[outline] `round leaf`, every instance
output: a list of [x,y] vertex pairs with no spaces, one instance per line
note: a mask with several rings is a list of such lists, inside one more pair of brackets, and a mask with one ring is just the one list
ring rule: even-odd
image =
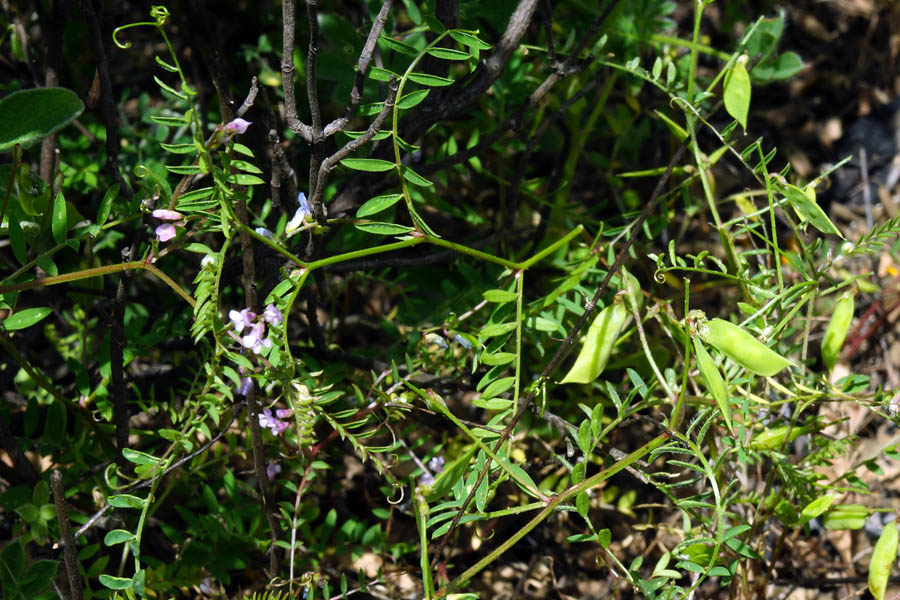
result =
[[16,144],[28,147],[51,135],[78,117],[84,111],[84,105],[73,91],[63,88],[50,87],[17,91],[10,94],[0,100],[0,152],[8,150]]

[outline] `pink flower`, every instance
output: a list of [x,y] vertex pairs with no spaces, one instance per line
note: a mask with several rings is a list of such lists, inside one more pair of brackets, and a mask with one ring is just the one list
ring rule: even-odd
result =
[[[166,242],[172,239],[176,236],[176,225],[183,224],[179,222],[177,223],[164,223],[155,228],[155,232],[160,242]],[[153,217],[164,221],[178,221],[183,218],[182,214],[175,211],[164,209],[157,209],[151,212]]]
[[241,134],[245,133],[248,127],[253,122],[249,122],[241,118],[236,118],[224,126],[224,129],[229,132],[235,134]]
[[182,214],[175,211],[164,209],[157,209],[151,212],[153,217],[161,220],[172,221],[177,221],[183,218]]
[[249,329],[253,326],[252,321],[256,318],[256,314],[248,308],[246,308],[239,311],[231,310],[229,313],[229,317],[233,325],[236,332],[238,333],[242,332],[245,327]]
[[283,316],[281,312],[275,305],[270,303],[266,308],[263,315],[266,322],[272,325],[280,325],[283,321]]
[[170,223],[166,223],[161,225],[160,225],[155,229],[155,233],[157,236],[160,242],[166,242],[175,237],[177,232],[174,224]]
[[242,344],[245,349],[252,349],[254,354],[260,354],[263,348],[269,348],[272,346],[272,342],[269,338],[262,339],[265,332],[265,323],[255,323],[250,329],[250,333],[242,338]]

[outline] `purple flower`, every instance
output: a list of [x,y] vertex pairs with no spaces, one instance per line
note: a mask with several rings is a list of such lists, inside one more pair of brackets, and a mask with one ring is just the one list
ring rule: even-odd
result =
[[160,242],[166,242],[175,237],[177,232],[174,224],[170,223],[160,224],[155,230],[157,237]]
[[240,385],[238,391],[240,395],[247,396],[249,392],[253,389],[254,385],[252,378],[248,377],[243,377],[240,381]]
[[273,461],[269,462],[266,468],[266,472],[268,479],[273,480],[281,471],[281,465],[278,463]]
[[266,308],[263,315],[265,321],[271,325],[280,325],[283,321],[283,316],[281,312],[275,305],[270,303]]
[[269,429],[273,435],[279,435],[288,428],[288,423],[282,421],[272,415],[271,409],[265,408],[262,413],[258,415],[260,427]]
[[236,118],[224,126],[224,129],[229,132],[235,134],[241,134],[245,133],[248,127],[253,122],[249,122],[241,118]]
[[433,476],[429,473],[424,473],[419,479],[419,484],[423,486],[431,486],[435,480]]
[[239,311],[231,310],[229,313],[229,317],[237,333],[241,333],[245,327],[249,329],[253,326],[252,321],[256,318],[256,314],[248,308],[246,308]]
[[434,471],[438,473],[442,472],[444,467],[445,461],[443,457],[438,455],[431,458],[428,464],[429,468]]
[[285,232],[289,233],[301,227],[307,216],[311,216],[311,210],[304,192],[300,192],[298,195],[298,202],[299,206],[293,217],[286,226]]
[[242,344],[245,349],[252,349],[254,354],[260,354],[263,348],[269,348],[272,346],[272,342],[269,338],[263,339],[263,335],[265,334],[265,323],[256,323],[250,327],[250,333],[242,338]]
[[276,409],[276,416],[281,419],[285,419],[290,417],[294,414],[292,409]]
[[458,333],[454,335],[454,340],[466,349],[471,349],[472,345],[466,338]]

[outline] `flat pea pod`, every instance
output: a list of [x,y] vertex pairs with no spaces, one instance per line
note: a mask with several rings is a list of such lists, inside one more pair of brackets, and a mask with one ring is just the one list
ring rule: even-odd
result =
[[731,421],[731,411],[727,385],[713,359],[709,354],[701,341],[696,336],[693,340],[699,370],[708,390],[716,402],[721,412],[729,431],[733,433],[733,429]]
[[824,515],[823,524],[826,530],[857,530],[863,528],[869,515],[869,509],[864,506],[856,504],[846,504],[833,507]]
[[608,361],[615,343],[628,317],[628,313],[621,296],[617,295],[612,304],[601,310],[592,323],[589,328],[582,347],[572,367],[560,383],[591,383],[602,373]]
[[892,521],[885,524],[884,529],[879,537],[870,560],[868,574],[868,588],[875,600],[883,600],[888,580],[890,576],[893,564],[896,560],[898,548],[898,530],[896,521]]
[[630,303],[629,310],[632,306],[638,310],[642,307],[643,299],[643,294],[639,282],[636,277],[623,268],[622,271],[622,278],[624,282],[623,288],[626,292],[626,298]]
[[847,291],[837,301],[822,342],[821,352],[824,363],[829,371],[833,370],[853,319],[854,309],[854,295]]
[[754,450],[774,450],[781,447],[785,442],[789,443],[802,435],[809,433],[815,429],[811,426],[799,426],[781,425],[769,427],[765,429],[754,437],[750,444],[750,448]]
[[747,331],[739,326],[719,318],[714,318],[700,328],[700,335],[703,340],[720,351],[732,360],[755,374],[763,376],[773,376],[788,366],[795,366],[793,362],[785,358],[766,346]]

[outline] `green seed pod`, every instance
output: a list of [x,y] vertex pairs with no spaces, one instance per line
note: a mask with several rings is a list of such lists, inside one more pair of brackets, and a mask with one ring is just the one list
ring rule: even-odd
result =
[[895,520],[885,524],[884,529],[876,544],[869,564],[868,581],[868,587],[873,597],[877,600],[883,600],[888,580],[894,563],[897,557],[898,545],[898,529]]
[[801,524],[805,523],[814,518],[818,517],[826,511],[834,502],[837,498],[835,495],[827,494],[817,498],[805,506],[801,513]]
[[612,352],[613,347],[628,317],[628,312],[622,300],[621,296],[617,296],[612,304],[602,309],[590,326],[581,350],[573,366],[560,383],[591,383],[602,373]]
[[624,284],[623,288],[626,292],[626,298],[633,306],[640,310],[644,299],[640,284],[636,277],[623,268],[621,273]]
[[715,400],[720,410],[729,430],[733,433],[731,418],[731,412],[727,385],[714,361],[700,340],[695,337],[693,343],[697,357],[697,362],[699,370],[708,390]]
[[742,328],[725,320],[716,318],[709,321],[700,328],[700,335],[703,340],[716,348],[735,362],[754,373],[763,376],[773,376],[788,366],[795,366],[793,362],[783,357],[763,344],[752,335]]
[[774,450],[781,447],[784,442],[790,443],[798,437],[814,430],[813,426],[797,426],[781,425],[767,428],[755,436],[750,443],[750,448],[754,450]]
[[824,526],[826,530],[857,530],[862,528],[869,515],[869,509],[864,506],[856,504],[837,505],[825,514],[823,521]]
[[852,322],[854,311],[854,295],[846,291],[836,303],[831,319],[826,330],[821,349],[822,358],[829,372],[833,369]]

